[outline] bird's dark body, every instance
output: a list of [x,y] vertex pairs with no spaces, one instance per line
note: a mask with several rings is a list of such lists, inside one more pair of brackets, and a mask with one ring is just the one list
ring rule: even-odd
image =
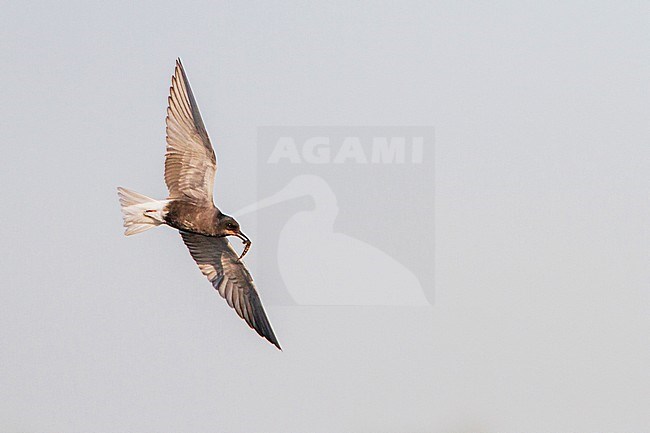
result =
[[184,200],[177,199],[171,201],[165,208],[165,213],[164,220],[170,226],[179,230],[209,236],[223,236],[217,233],[217,224],[222,214],[220,210],[213,205],[208,207],[195,204]]

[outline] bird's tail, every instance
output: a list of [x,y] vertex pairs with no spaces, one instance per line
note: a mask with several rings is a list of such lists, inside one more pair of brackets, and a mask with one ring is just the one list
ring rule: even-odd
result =
[[159,201],[130,190],[124,188],[118,187],[118,194],[124,221],[125,235],[133,235],[145,231],[154,227],[165,223],[164,218],[164,208],[168,201]]

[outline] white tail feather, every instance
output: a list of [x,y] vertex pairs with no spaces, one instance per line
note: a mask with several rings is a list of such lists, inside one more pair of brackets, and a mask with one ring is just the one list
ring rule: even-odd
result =
[[118,194],[124,221],[125,233],[126,236],[137,234],[157,226],[165,223],[164,218],[164,208],[168,201],[158,201],[133,191],[124,188],[118,187]]

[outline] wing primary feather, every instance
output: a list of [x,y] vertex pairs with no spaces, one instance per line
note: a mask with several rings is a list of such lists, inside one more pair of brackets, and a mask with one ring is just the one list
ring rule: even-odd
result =
[[169,199],[184,198],[196,204],[205,205],[212,205],[213,183],[217,167],[215,154],[211,144],[188,80],[180,60],[177,60],[176,69],[172,77],[166,114],[166,140],[167,144],[165,160],[165,181],[169,190]]
[[282,350],[267,317],[250,274],[226,238],[220,237],[211,237],[185,232],[180,232],[183,239],[191,255],[204,275],[209,279],[216,290],[246,323],[260,335],[278,348]]

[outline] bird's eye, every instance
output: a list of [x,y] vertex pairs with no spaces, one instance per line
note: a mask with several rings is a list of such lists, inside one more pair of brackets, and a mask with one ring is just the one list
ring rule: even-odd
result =
[[227,226],[227,228],[231,230],[235,230],[237,228],[236,224],[232,223],[228,223]]

